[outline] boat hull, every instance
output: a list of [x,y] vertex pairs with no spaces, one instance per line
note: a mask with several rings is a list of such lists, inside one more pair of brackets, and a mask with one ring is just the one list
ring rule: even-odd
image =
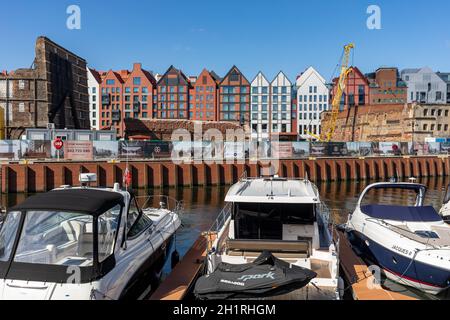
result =
[[450,270],[443,269],[438,266],[424,263],[413,258],[409,258],[383,246],[383,245],[359,232],[355,231],[350,231],[349,235],[352,243],[361,251],[364,256],[381,268],[387,278],[398,283],[416,288],[417,289],[431,294],[436,295],[447,289],[450,285]]

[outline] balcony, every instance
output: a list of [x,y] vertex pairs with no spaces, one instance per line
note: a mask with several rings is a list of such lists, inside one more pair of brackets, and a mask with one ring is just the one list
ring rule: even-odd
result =
[[120,121],[121,119],[121,114],[120,110],[113,110],[112,113],[112,121]]

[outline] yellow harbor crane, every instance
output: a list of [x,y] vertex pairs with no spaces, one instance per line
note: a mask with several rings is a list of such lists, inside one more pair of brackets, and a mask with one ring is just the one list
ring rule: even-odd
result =
[[321,135],[317,135],[310,132],[307,134],[313,137],[322,142],[330,142],[332,138],[336,128],[336,123],[337,119],[340,109],[340,105],[343,94],[346,86],[346,81],[349,74],[352,70],[352,67],[349,66],[349,62],[351,51],[354,47],[353,43],[345,45],[344,50],[341,66],[341,70],[334,97],[331,106],[331,112],[330,119],[322,125]]

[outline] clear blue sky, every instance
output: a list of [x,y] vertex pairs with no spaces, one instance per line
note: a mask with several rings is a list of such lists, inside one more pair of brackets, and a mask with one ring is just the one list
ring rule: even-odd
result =
[[[142,62],[145,68],[162,73],[172,64],[182,69],[189,75],[197,75],[204,67],[215,70],[219,75],[224,75],[233,64],[237,65],[251,81],[260,69],[271,79],[281,69],[292,79],[310,65],[316,68],[329,80],[342,52],[343,45],[351,41],[356,43],[354,62],[364,72],[369,72],[380,66],[417,67],[428,65],[435,70],[450,71],[450,26],[449,22],[450,4],[449,0],[378,0],[374,1],[358,0],[289,0],[193,0],[189,1],[161,0],[81,0],[41,0],[37,1],[11,0],[2,0],[0,26],[0,69],[10,70],[31,65],[34,55],[34,44],[37,36],[45,35],[72,51],[87,59],[90,66],[101,70],[129,68],[134,61]],[[382,12],[382,30],[371,31],[366,28],[366,9],[371,4],[380,5]],[[81,6],[82,30],[67,30],[66,25],[66,9],[71,3]]]

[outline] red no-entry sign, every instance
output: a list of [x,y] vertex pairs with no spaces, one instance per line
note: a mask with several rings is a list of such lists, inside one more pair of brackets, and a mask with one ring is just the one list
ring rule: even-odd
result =
[[58,139],[55,139],[54,144],[53,142],[54,147],[58,150],[61,150],[63,148],[64,144],[64,143],[60,138],[56,138]]

